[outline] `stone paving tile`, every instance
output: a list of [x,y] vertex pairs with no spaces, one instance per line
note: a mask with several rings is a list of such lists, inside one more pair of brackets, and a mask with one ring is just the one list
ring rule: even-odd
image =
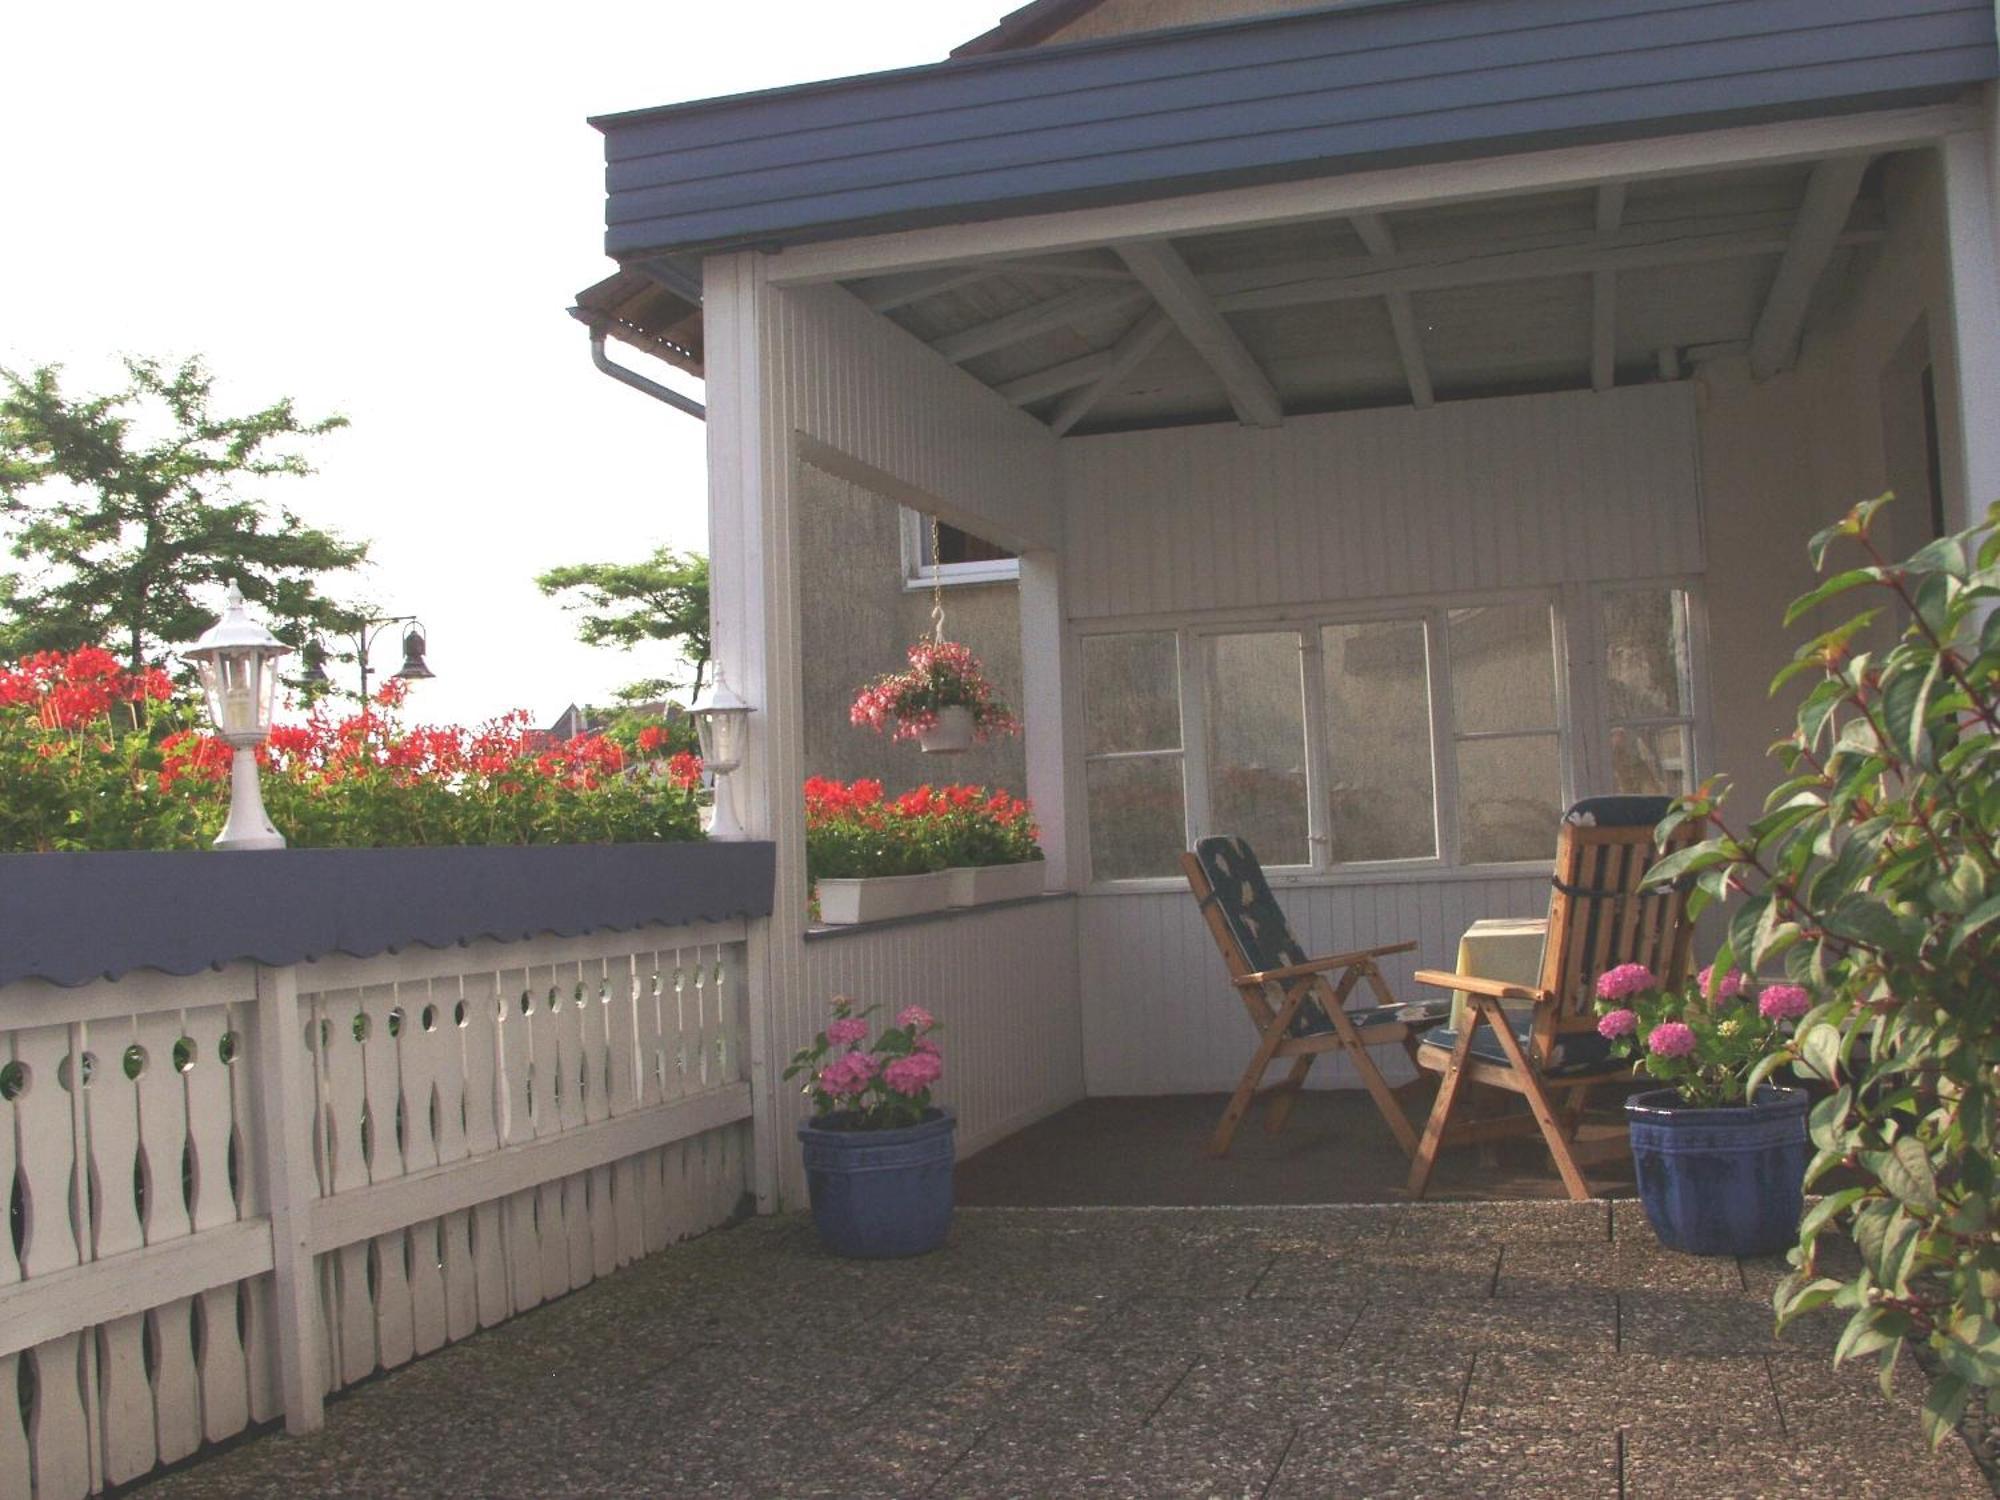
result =
[[[1301,1428],[1267,1493],[1271,1500],[1323,1500],[1330,1496],[1365,1496],[1372,1500],[1518,1500],[1617,1500],[1619,1493],[1617,1435],[1609,1427],[1570,1433],[1473,1434],[1451,1437],[1405,1433],[1385,1434],[1342,1422]],[[1682,1500],[1703,1491],[1685,1491]]]
[[1620,1240],[1601,1244],[1505,1244],[1494,1293],[1502,1297],[1559,1295],[1572,1288],[1606,1292],[1633,1290],[1685,1290],[1744,1296],[1741,1274],[1734,1258],[1701,1257],[1673,1254],[1650,1242]]
[[1621,1349],[1632,1354],[1659,1356],[1771,1355],[1779,1357],[1829,1357],[1844,1319],[1810,1315],[1777,1336],[1769,1303],[1745,1293],[1730,1294],[1683,1290],[1625,1291],[1618,1295]]
[[1227,1433],[1153,1430],[1082,1434],[1053,1442],[1031,1424],[1010,1422],[991,1428],[929,1493],[933,1500],[1086,1500],[1152,1500],[1179,1497],[1255,1500],[1264,1494],[1290,1435],[1289,1430]]
[[1357,1320],[1349,1341],[1353,1348],[1401,1352],[1426,1343],[1461,1349],[1466,1353],[1493,1352],[1581,1354],[1617,1352],[1618,1300],[1609,1293],[1583,1292],[1561,1297],[1428,1302],[1419,1286],[1403,1296],[1370,1302]]
[[1268,1351],[1235,1349],[1202,1355],[1152,1419],[1157,1426],[1176,1426],[1199,1414],[1257,1427],[1278,1420],[1302,1424],[1323,1421],[1337,1414],[1364,1414],[1372,1430],[1425,1432],[1441,1437],[1451,1435],[1473,1358],[1436,1348],[1389,1360],[1370,1350],[1302,1350],[1275,1357]]
[[1625,1435],[1623,1456],[1624,1500],[1754,1499],[1791,1500],[1801,1496],[1852,1497],[1861,1500],[1991,1500],[1992,1493],[1966,1450],[1917,1457],[1898,1449],[1885,1451],[1865,1442],[1845,1438],[1822,1445],[1748,1444],[1638,1430]]
[[1490,1295],[1502,1252],[1498,1238],[1453,1240],[1435,1243],[1397,1238],[1337,1249],[1279,1253],[1250,1294],[1253,1298],[1302,1299],[1338,1298],[1352,1302],[1420,1289],[1426,1298],[1483,1298]]

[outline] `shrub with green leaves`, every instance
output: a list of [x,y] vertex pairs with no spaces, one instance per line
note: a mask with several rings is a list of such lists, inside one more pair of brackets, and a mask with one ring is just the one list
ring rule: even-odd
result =
[[[1691,907],[1732,902],[1717,969],[1782,962],[1814,1000],[1792,1040],[1759,1065],[1750,1085],[1786,1065],[1824,1085],[1812,1115],[1808,1188],[1845,1169],[1803,1220],[1790,1274],[1774,1294],[1780,1327],[1828,1303],[1851,1313],[1834,1357],[1878,1356],[1885,1390],[1904,1344],[1926,1346],[1936,1359],[1923,1422],[1934,1445],[1957,1422],[1974,1389],[2000,1384],[2000,1172],[1996,1172],[1996,1113],[2000,1108],[2000,662],[2000,505],[1977,528],[1933,542],[1901,564],[1885,559],[1869,533],[1883,498],[1864,503],[1809,544],[1816,570],[1835,546],[1858,548],[1865,562],[1835,574],[1790,607],[1787,625],[1828,600],[1862,594],[1874,605],[1804,644],[1772,687],[1814,676],[1790,735],[1772,748],[1789,773],[1748,828],[1732,832],[1717,813],[1725,789],[1711,783],[1679,805],[1669,821],[1708,816],[1716,836],[1660,862],[1651,879],[1695,878]],[[1840,1233],[1859,1247],[1859,1271],[1832,1275],[1823,1246]]]

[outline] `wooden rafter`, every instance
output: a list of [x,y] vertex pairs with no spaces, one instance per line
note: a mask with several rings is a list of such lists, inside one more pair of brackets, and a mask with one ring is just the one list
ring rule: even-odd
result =
[[1085,286],[988,322],[937,339],[931,347],[956,364],[1096,315],[1114,311],[1145,299],[1146,291],[1135,284],[1109,287]]
[[1202,284],[1171,244],[1151,241],[1118,243],[1113,248],[1220,380],[1239,419],[1250,425],[1273,427],[1281,425],[1283,413],[1278,393]]
[[[1400,254],[1387,263],[1373,257],[1318,261],[1209,276],[1203,283],[1222,311],[1233,311],[1382,296],[1392,291],[1427,291],[1570,275],[1718,261],[1784,253],[1791,241],[1791,215],[1750,214],[1625,228],[1605,237],[1567,233]],[[1837,235],[1841,244],[1871,243],[1884,236],[1879,224],[1855,225]]]
[[1038,258],[999,259],[981,263],[988,272],[1039,275],[1072,279],[1118,282],[1132,282],[1132,273],[1121,267],[1108,265],[1079,256],[1053,256]]
[[943,294],[984,279],[993,273],[984,266],[968,266],[899,274],[883,278],[859,293],[862,301],[873,311],[883,313],[929,297]]
[[[1385,301],[1414,406],[1420,409],[1433,406],[1435,397],[1410,294],[1401,290],[1388,292]],[[1391,230],[1382,216],[1369,213],[1351,216],[1350,221],[1369,252],[1379,263],[1397,255],[1397,247]]]
[[1844,231],[1870,160],[1863,155],[1825,159],[1813,167],[1798,215],[1770,291],[1751,337],[1749,361],[1753,377],[1763,381],[1789,368],[1796,359],[1805,317],[1812,295],[1836,248],[1847,239]]
[[[1605,268],[1592,271],[1592,387],[1599,391],[1610,390],[1616,382],[1616,269]],[[1596,200],[1596,233],[1600,241],[1615,235],[1621,226],[1626,196],[1626,185],[1621,182],[1603,184],[1598,190]]]
[[1111,350],[1103,350],[1047,368],[999,385],[996,390],[1015,405],[1024,406],[1090,383],[1098,378],[1109,365],[1112,358]]
[[1065,435],[1127,374],[1134,368],[1172,331],[1173,323],[1164,310],[1155,307],[1141,317],[1107,353],[1109,358],[1104,368],[1090,383],[1075,390],[1060,404],[1051,418],[1050,427],[1057,436]]

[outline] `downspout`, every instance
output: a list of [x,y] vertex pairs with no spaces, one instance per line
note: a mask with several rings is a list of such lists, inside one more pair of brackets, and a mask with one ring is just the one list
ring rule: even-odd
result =
[[704,405],[662,384],[611,361],[606,351],[607,334],[601,327],[590,327],[591,362],[603,373],[625,384],[698,419],[705,420],[706,413]]

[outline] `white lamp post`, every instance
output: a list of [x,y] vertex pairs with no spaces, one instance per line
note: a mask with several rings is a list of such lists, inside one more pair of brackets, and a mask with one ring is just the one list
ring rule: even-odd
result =
[[225,826],[213,847],[220,849],[284,848],[286,841],[271,823],[263,807],[254,750],[270,733],[278,675],[273,664],[290,649],[246,614],[241,588],[231,585],[223,615],[183,656],[197,666],[212,720],[219,734],[233,749],[231,806]]
[[711,777],[714,791],[714,812],[709,837],[716,840],[741,840],[748,836],[736,818],[726,778],[741,764],[752,706],[726,684],[719,671],[689,709],[695,719],[705,770]]

